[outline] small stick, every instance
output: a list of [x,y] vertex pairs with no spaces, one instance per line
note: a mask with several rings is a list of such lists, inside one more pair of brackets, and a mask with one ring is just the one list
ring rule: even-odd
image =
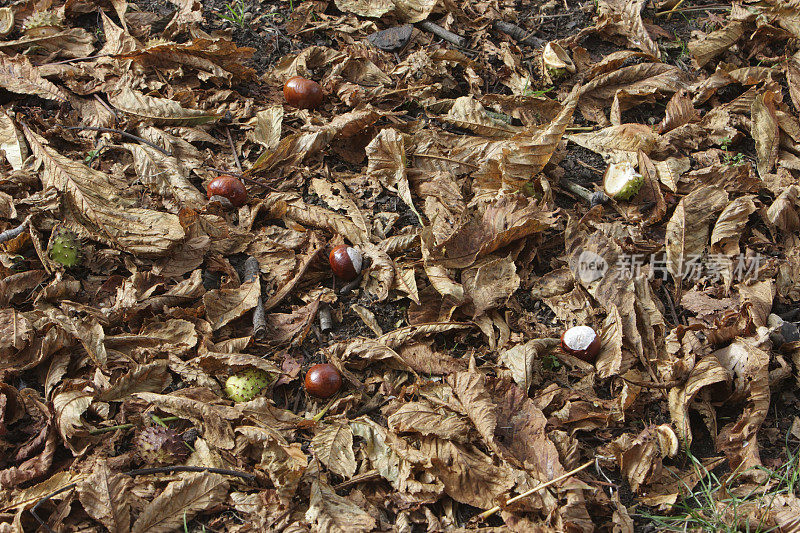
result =
[[90,60],[104,57],[108,57],[112,54],[98,54],[98,55],[82,57],[78,58],[74,58],[52,63],[48,63],[37,66],[39,68],[47,66],[65,64],[75,62]]
[[[537,486],[525,492],[506,501],[506,507],[517,501],[567,478],[585,469],[594,463],[594,461],[588,461],[588,462],[552,480]],[[476,520],[484,520],[490,516],[501,510],[501,506],[496,506],[476,516]]]
[[655,16],[661,16],[668,15],[673,13],[677,13],[699,11],[728,11],[731,9],[729,6],[719,5],[713,5],[711,6],[691,6],[678,9],[677,6],[675,8],[665,11],[655,13]]
[[105,101],[96,94],[92,95],[94,96],[95,100],[99,103],[112,114],[113,114],[116,119],[118,115],[115,109],[111,108]]
[[185,466],[176,465],[171,466],[148,468],[139,469],[126,472],[122,474],[133,476],[161,473],[180,472],[208,472],[239,477],[252,481],[256,479],[256,475],[243,472],[218,468],[205,467]]
[[678,1],[675,6],[671,9],[660,13],[667,15],[668,19],[670,18],[672,14],[676,12],[676,11],[684,2],[684,0],[678,0]]
[[588,189],[573,182],[565,178],[560,181],[561,186],[587,202],[592,206],[603,203],[608,199],[604,193],[594,193]]
[[23,233],[26,229],[30,222],[32,215],[28,215],[20,225],[14,228],[5,231],[0,234],[0,243],[6,242],[17,237]]
[[660,389],[670,389],[677,386],[681,385],[683,382],[680,380],[672,380],[668,382],[662,383],[647,382],[643,381],[633,380],[626,378],[622,376],[618,376],[623,380],[633,385],[645,388]]
[[493,23],[493,29],[507,34],[520,43],[534,47],[542,47],[546,42],[534,36],[518,25],[500,20],[495,20]]
[[322,304],[319,309],[318,316],[319,314],[319,328],[323,333],[327,333],[333,329],[333,322],[331,310],[327,304]]
[[573,127],[569,127],[565,128],[565,131],[593,131],[595,127],[588,126],[582,127],[577,126]]
[[[263,299],[260,295],[258,301],[254,309],[252,318],[253,330],[253,335],[255,339],[259,340],[263,339],[266,334],[266,324],[265,309]],[[252,256],[248,256],[245,262],[243,280],[245,282],[251,282],[256,280],[260,272],[260,266],[257,259]]]
[[378,479],[382,477],[380,473],[376,470],[372,470],[355,476],[349,480],[343,482],[333,487],[335,491],[345,488],[361,483]]
[[417,26],[422,29],[429,32],[450,43],[462,48],[466,48],[467,44],[467,39],[449,31],[436,24],[426,20],[418,23]]
[[[126,423],[128,424],[123,424],[107,427],[90,430],[88,433],[91,435],[96,435],[105,433],[115,431],[119,429],[129,429],[134,427],[134,424],[130,423]],[[161,422],[170,422],[180,420],[180,417],[175,416],[166,417],[160,418]]]
[[225,130],[228,141],[231,148],[235,163],[239,173],[243,172],[234,141],[230,132],[230,129],[226,127]]
[[143,138],[118,129],[101,127],[79,126],[71,127],[64,128],[70,130],[86,130],[120,134],[124,137],[141,142],[159,151],[167,156],[172,156],[172,153],[157,145]]

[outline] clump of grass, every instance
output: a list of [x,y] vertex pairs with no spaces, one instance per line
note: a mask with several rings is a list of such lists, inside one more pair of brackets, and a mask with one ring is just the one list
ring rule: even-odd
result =
[[226,4],[227,13],[219,14],[219,17],[243,29],[247,26],[247,22],[245,18],[245,9],[242,0],[236,0],[238,1]]
[[754,469],[763,473],[764,481],[748,489],[746,485],[742,485],[743,491],[732,488],[740,483],[745,472],[737,471],[719,477],[705,468],[699,460],[689,453],[687,454],[700,480],[694,488],[684,485],[685,493],[673,508],[671,515],[660,515],[643,512],[639,515],[649,521],[660,531],[686,531],[735,533],[743,531],[764,533],[777,529],[769,526],[764,522],[778,495],[795,495],[800,487],[800,449],[791,451],[787,445],[787,461],[779,467],[772,469],[760,466]]

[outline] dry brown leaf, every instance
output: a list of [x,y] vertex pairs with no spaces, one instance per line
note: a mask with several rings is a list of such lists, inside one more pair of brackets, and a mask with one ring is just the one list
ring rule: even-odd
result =
[[[728,383],[732,378],[730,372],[724,368],[716,357],[709,356],[699,361],[691,371],[686,382],[680,387],[670,389],[668,401],[672,423],[680,440],[686,448],[692,443],[692,435],[689,417],[689,408],[696,395],[705,387],[709,387],[719,383]],[[717,397],[724,397],[725,387],[716,390]]]
[[316,457],[333,472],[347,479],[351,478],[356,470],[356,462],[353,450],[353,434],[348,424],[336,423],[323,425],[316,428],[314,436],[311,441],[311,447]]
[[432,472],[443,484],[446,494],[456,501],[477,507],[483,508],[500,501],[514,484],[511,469],[503,463],[496,465],[488,455],[471,445],[465,446],[434,437],[428,437],[421,440],[421,452],[430,457],[435,468]]
[[106,461],[100,461],[93,470],[90,476],[82,480],[78,485],[78,494],[80,501],[87,513],[106,527],[110,533],[125,533],[129,531],[131,523],[129,493],[132,486],[132,478],[122,474],[111,472]]
[[227,495],[229,484],[223,475],[205,472],[187,473],[183,479],[173,481],[152,501],[146,505],[131,528],[131,533],[168,533],[177,529],[199,512],[213,507],[223,502]]
[[212,290],[207,292],[203,297],[203,302],[205,306],[207,316],[215,330],[240,317],[245,313],[256,306],[261,295],[261,288],[260,281],[257,276],[254,281],[243,283],[237,288]]
[[209,396],[218,401],[218,397],[209,392],[205,393],[200,389],[183,389],[177,393],[165,395],[146,392],[133,394],[133,396],[150,403],[167,412],[190,420],[199,427],[203,428],[202,433],[209,443],[223,450],[229,450],[234,447],[234,437],[233,430],[229,421],[238,417],[234,409],[226,406],[208,403]]
[[752,135],[756,145],[757,163],[758,172],[762,179],[773,169],[777,160],[780,137],[778,122],[775,109],[775,94],[771,91],[766,91],[756,96],[753,101],[751,109]]
[[511,372],[512,377],[521,390],[527,392],[533,383],[537,382],[536,367],[538,362],[548,353],[558,345],[558,339],[534,339],[525,343],[516,345],[509,349],[500,352],[499,361],[503,363]]
[[388,418],[388,427],[398,434],[407,433],[415,433],[424,436],[434,435],[441,438],[458,442],[467,442],[467,436],[471,429],[470,424],[456,413],[443,407],[438,407],[428,402],[409,402],[404,404]]
[[666,267],[675,280],[678,287],[687,274],[692,275],[687,269],[687,264],[691,265],[697,262],[708,244],[709,232],[709,221],[727,204],[728,196],[721,188],[710,186],[700,186],[681,200],[667,224],[666,247]]
[[465,309],[474,319],[484,314],[488,310],[502,305],[516,292],[520,284],[520,278],[516,271],[516,265],[510,257],[496,257],[490,256],[481,260],[474,265],[462,271],[462,282],[467,300]]
[[0,49],[7,48],[18,49],[39,46],[53,53],[71,58],[81,58],[90,56],[95,50],[93,45],[94,39],[93,35],[82,28],[72,28],[65,30],[50,34],[28,36],[24,36],[17,40],[7,41],[0,42]]
[[27,346],[32,340],[34,333],[32,325],[25,316],[12,309],[0,309],[0,361],[4,362],[4,367],[12,367],[12,363],[17,351],[21,350]]
[[631,123],[615,126],[611,126],[594,132],[569,135],[568,139],[577,144],[602,155],[609,162],[615,162],[628,161],[636,165],[639,151],[648,154],[656,148],[660,142],[661,137],[650,128],[641,124]]
[[373,530],[377,524],[374,518],[365,511],[348,499],[338,495],[329,485],[315,480],[311,488],[310,504],[305,516],[306,520],[316,526],[317,530],[335,533],[351,532],[356,533],[365,533]]
[[496,119],[490,116],[479,102],[468,96],[464,96],[456,99],[444,120],[453,124],[463,129],[468,130],[477,135],[490,138],[507,138],[512,136],[517,133],[518,128],[513,127],[507,123]]
[[31,64],[30,60],[24,56],[9,57],[4,54],[0,54],[0,87],[14,93],[35,95],[42,98],[63,103],[67,101],[67,96],[60,88],[40,75],[37,67]]
[[579,108],[584,117],[602,125],[610,124],[602,109],[611,104],[613,114],[618,114],[633,106],[645,101],[653,101],[656,95],[673,93],[686,86],[684,74],[677,67],[660,63],[643,63],[624,67],[609,73],[600,75],[584,85],[580,94]]
[[60,191],[63,212],[68,223],[95,238],[133,253],[145,256],[159,256],[165,254],[183,238],[184,233],[176,215],[130,206],[130,202],[118,196],[119,186],[107,175],[61,155],[49,146],[44,139],[24,125],[24,133],[34,155],[43,167],[40,177],[45,188],[52,187]]
[[283,107],[279,105],[272,105],[263,110],[257,112],[254,118],[251,119],[250,123],[253,127],[252,131],[248,133],[248,137],[260,144],[268,151],[275,150],[280,143],[280,137],[284,113]]
[[[13,120],[4,111],[0,113],[0,148],[5,158],[14,170],[21,170],[24,162],[28,155],[28,150],[23,137],[17,128]],[[12,215],[6,218],[14,218]]]
[[688,43],[688,48],[690,52],[694,57],[696,64],[701,68],[718,55],[726,51],[740,39],[744,33],[744,27],[742,23],[738,21],[732,21],[725,26],[707,35],[700,40],[693,40]]
[[686,91],[682,90],[675,93],[666,106],[664,119],[658,124],[658,133],[663,134],[669,131],[684,125],[696,119],[698,115],[689,96]]
[[745,401],[744,409],[736,421],[721,428],[716,440],[716,448],[726,454],[732,468],[740,468],[744,476],[752,476],[757,479],[764,475],[753,468],[761,465],[757,433],[766,416],[770,405],[769,368],[770,354],[756,347],[750,340],[737,339],[727,347],[712,353],[733,376],[735,386],[733,398],[729,398],[728,403],[741,399]]
[[220,117],[216,114],[201,110],[184,108],[177,102],[173,100],[148,96],[137,92],[126,86],[117,93],[109,96],[109,103],[116,108],[130,116],[134,120],[158,125],[179,126],[185,126],[198,125],[214,121]]
[[225,39],[210,39],[196,38],[190,42],[180,44],[172,43],[158,44],[133,51],[117,52],[116,58],[125,59],[133,59],[146,65],[155,65],[164,66],[183,65],[200,71],[198,77],[214,81],[239,82],[252,81],[256,79],[256,71],[245,65],[256,50],[245,47],[238,47],[232,41]]

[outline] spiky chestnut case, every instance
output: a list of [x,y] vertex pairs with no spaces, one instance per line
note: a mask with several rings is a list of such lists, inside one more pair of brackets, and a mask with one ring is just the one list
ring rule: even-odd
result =
[[141,430],[135,438],[134,445],[138,457],[147,464],[156,466],[171,465],[182,462],[188,457],[190,451],[179,433],[172,429],[159,426],[150,426]]
[[67,268],[75,266],[79,262],[80,256],[79,244],[77,238],[71,231],[64,229],[60,229],[52,239],[50,243],[49,256],[54,262],[58,263]]
[[231,376],[226,380],[225,387],[225,392],[230,399],[236,402],[243,402],[252,400],[262,389],[269,385],[270,381],[269,375],[266,371],[259,369],[250,369]]

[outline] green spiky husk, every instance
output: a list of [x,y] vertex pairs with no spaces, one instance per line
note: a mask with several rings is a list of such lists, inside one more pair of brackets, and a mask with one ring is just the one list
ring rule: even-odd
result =
[[189,456],[189,450],[178,432],[169,428],[158,426],[151,426],[143,429],[137,434],[134,443],[137,456],[145,463],[156,466],[170,465],[182,462]]
[[71,231],[64,229],[60,229],[52,239],[50,244],[49,255],[53,261],[65,267],[69,268],[77,265],[80,259],[80,255],[79,244],[76,237]]
[[250,369],[231,376],[226,380],[225,387],[225,392],[230,399],[236,402],[244,402],[249,401],[256,397],[260,391],[269,385],[270,381],[270,376],[266,371],[259,369]]

